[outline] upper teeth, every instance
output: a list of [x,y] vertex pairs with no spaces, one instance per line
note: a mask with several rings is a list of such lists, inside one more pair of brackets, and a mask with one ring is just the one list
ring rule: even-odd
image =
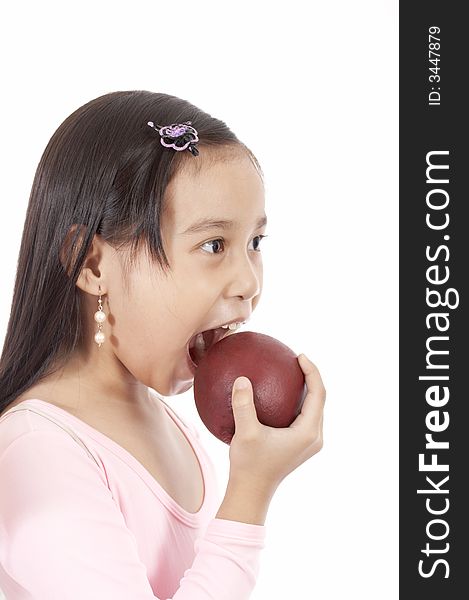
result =
[[236,322],[237,323],[231,323],[226,325],[222,325],[222,328],[233,330],[237,329],[244,323],[240,323]]

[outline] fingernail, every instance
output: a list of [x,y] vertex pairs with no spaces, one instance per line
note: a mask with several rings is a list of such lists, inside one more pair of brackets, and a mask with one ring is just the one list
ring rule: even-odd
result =
[[235,391],[246,389],[248,389],[250,385],[250,381],[247,377],[241,376],[235,381],[234,387]]

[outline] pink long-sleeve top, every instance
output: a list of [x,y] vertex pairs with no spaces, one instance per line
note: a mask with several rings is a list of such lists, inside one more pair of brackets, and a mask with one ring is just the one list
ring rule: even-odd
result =
[[199,460],[203,476],[205,492],[203,504],[197,513],[186,512],[158,483],[136,458],[114,441],[67,411],[40,399],[28,399],[6,411],[0,419],[0,588],[8,600],[242,600],[249,598],[258,576],[261,550],[265,544],[266,526],[215,518],[220,503],[214,466],[201,443],[197,429],[192,423],[189,427],[165,402],[164,407],[186,436]]

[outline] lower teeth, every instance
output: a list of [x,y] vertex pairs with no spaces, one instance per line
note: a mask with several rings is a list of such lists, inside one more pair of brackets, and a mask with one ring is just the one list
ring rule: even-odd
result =
[[206,347],[205,345],[205,341],[202,333],[200,333],[196,336],[195,341],[195,346],[198,350],[203,351],[205,351]]

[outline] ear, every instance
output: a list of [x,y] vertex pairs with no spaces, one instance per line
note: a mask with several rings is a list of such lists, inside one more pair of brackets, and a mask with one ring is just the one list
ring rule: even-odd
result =
[[[106,293],[105,285],[100,270],[103,254],[103,246],[104,242],[99,234],[95,234],[90,244],[79,275],[76,284],[81,289],[93,295],[98,295],[100,285],[102,294]],[[73,224],[70,228],[66,235],[60,251],[60,260],[68,276],[70,276],[73,267],[83,245],[86,228],[83,224]]]

